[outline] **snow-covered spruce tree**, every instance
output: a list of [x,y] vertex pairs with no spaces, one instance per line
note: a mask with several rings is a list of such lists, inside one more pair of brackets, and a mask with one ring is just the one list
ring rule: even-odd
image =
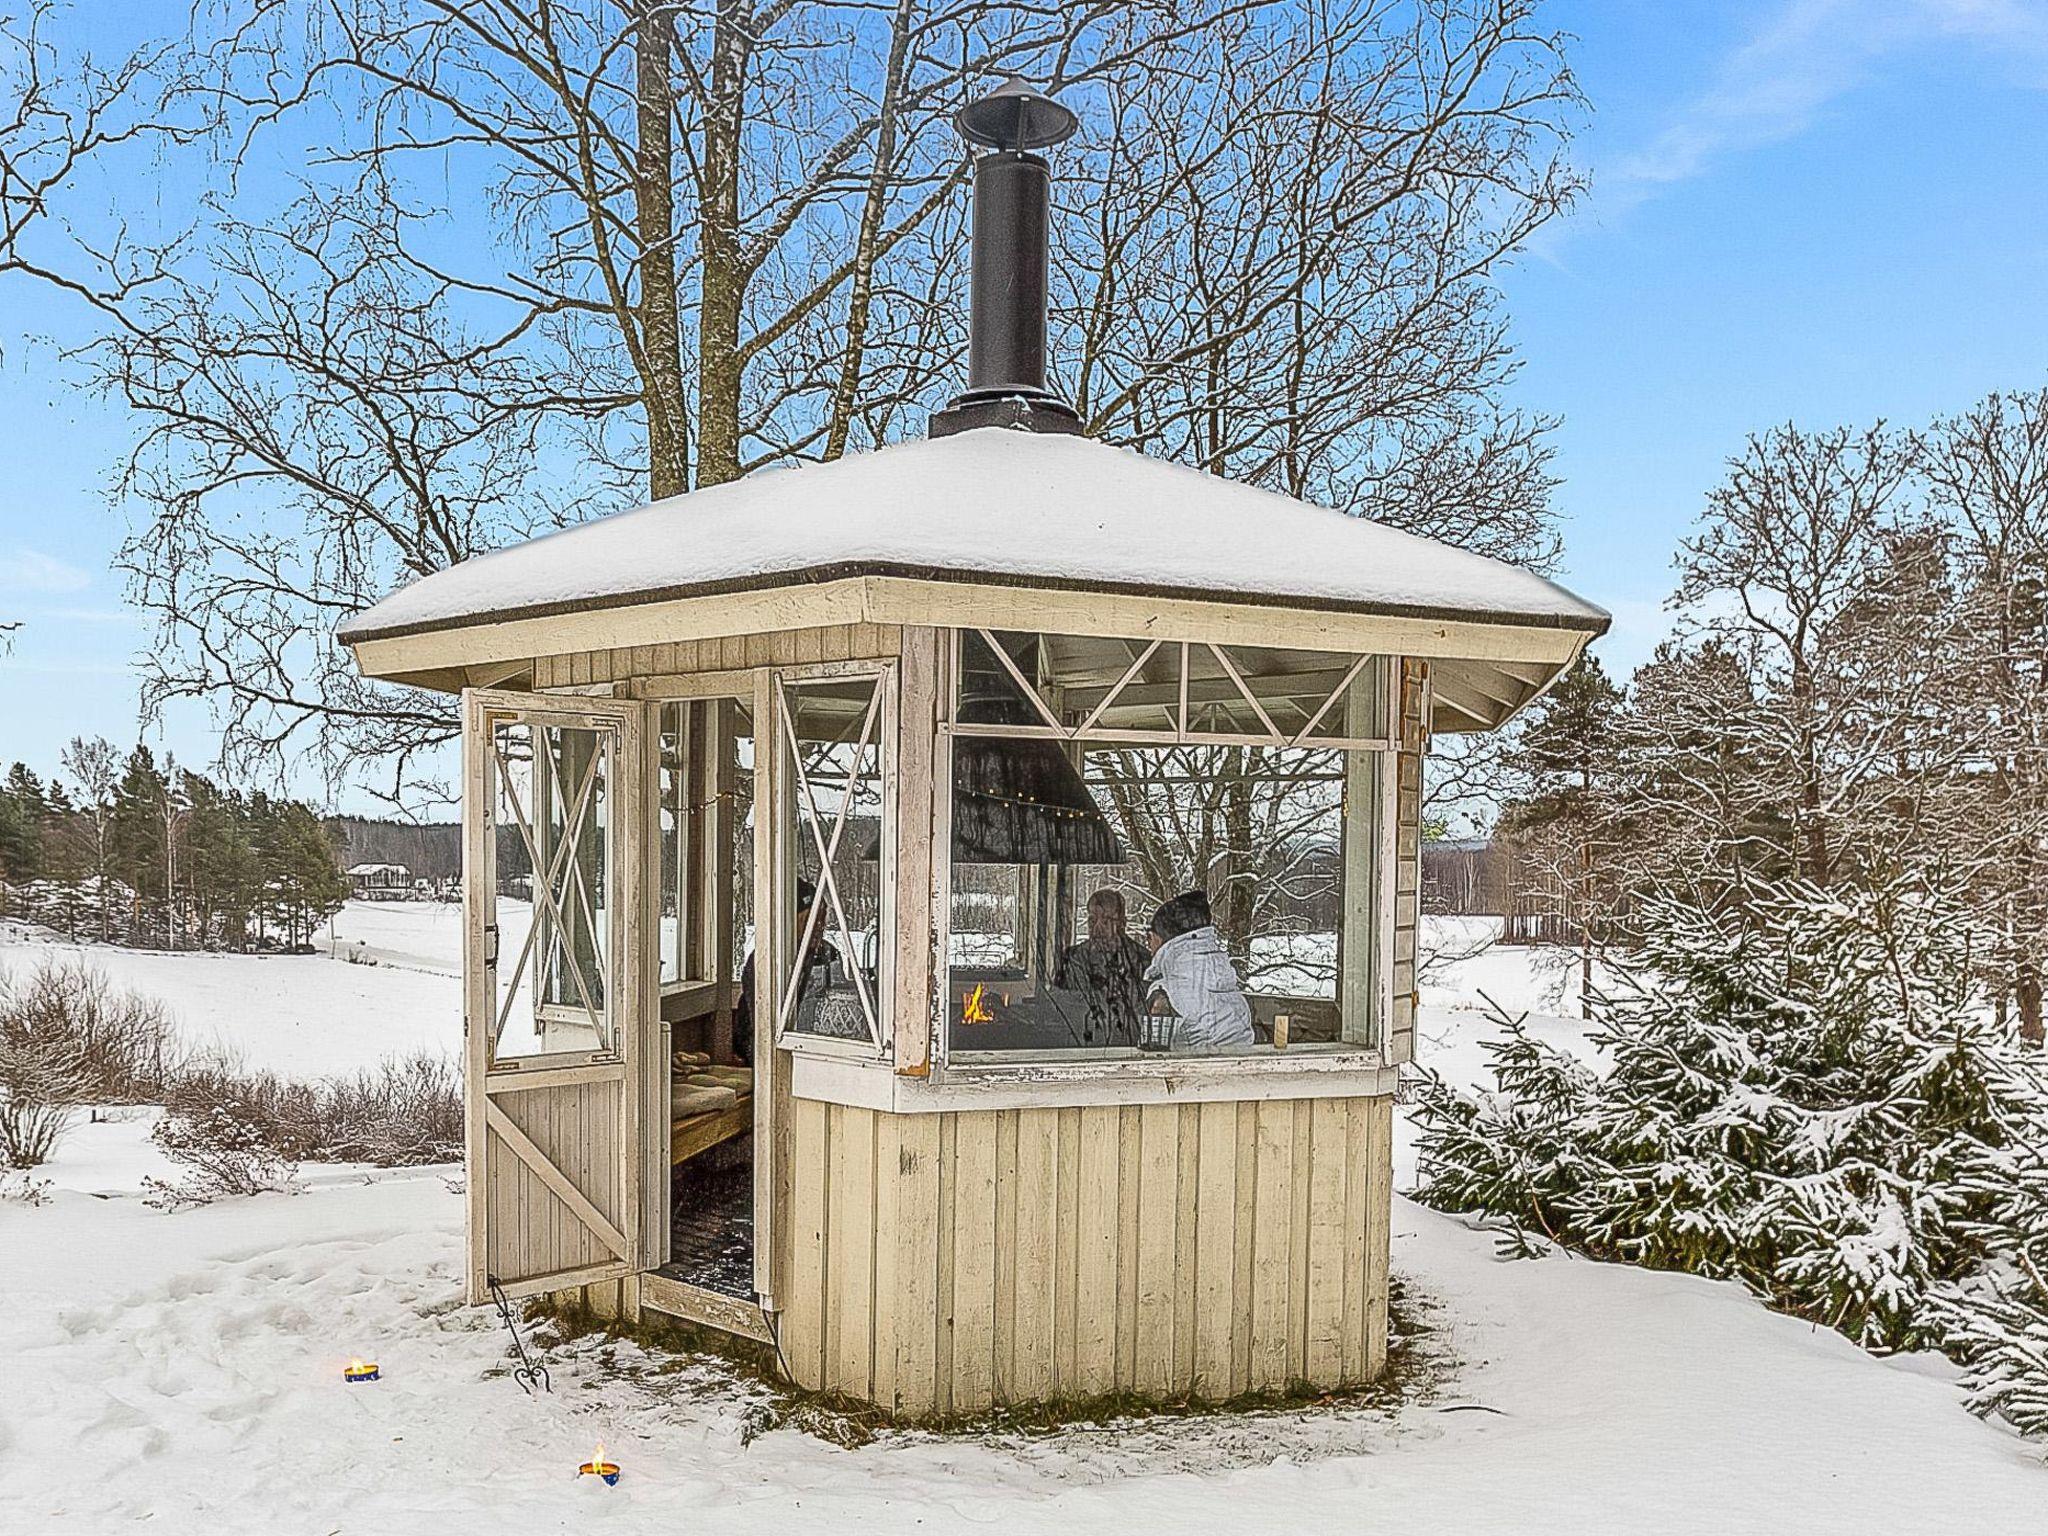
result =
[[2018,1419],[2018,1407],[2048,1394],[2039,1352],[2048,1335],[2048,1295],[2038,1287],[2048,1235],[2048,1178],[2029,1186],[2020,1175],[2048,1139],[2048,1091],[2039,1065],[1999,1032],[1970,990],[1975,925],[1965,912],[1906,883],[1842,895],[1790,880],[1747,887],[1740,902],[1651,898],[1640,913],[1641,940],[1620,982],[1595,999],[1597,1067],[1589,1067],[1511,1027],[1494,1053],[1495,1090],[1469,1099],[1433,1082],[1418,1105],[1422,1198],[1436,1207],[1501,1215],[1597,1254],[1741,1280],[1777,1305],[1838,1328],[1871,1348],[1940,1345],[1971,1363],[1982,1404]]
[[[1944,1349],[1966,1366],[1965,1381],[1977,1412],[2001,1415],[2025,1433],[2048,1436],[2048,1143],[2038,1119],[2030,1130],[2016,1134],[2004,1146],[1979,1148],[1963,1169],[1962,1182],[1971,1204],[1963,1224],[1987,1258],[1977,1272],[1940,1289],[1934,1308],[1945,1330]],[[2031,1092],[2038,1098],[2042,1073],[2038,1054],[2020,1056],[2015,1069],[2035,1079]]]
[[1424,1198],[1439,1209],[1495,1215],[1553,1238],[1569,1239],[1569,1202],[1586,1165],[1574,1154],[1576,1130],[1598,1091],[1594,1075],[1578,1061],[1528,1036],[1520,1020],[1497,1014],[1504,1038],[1484,1045],[1499,1092],[1468,1098],[1426,1068],[1420,1076],[1415,1119],[1423,1128]]

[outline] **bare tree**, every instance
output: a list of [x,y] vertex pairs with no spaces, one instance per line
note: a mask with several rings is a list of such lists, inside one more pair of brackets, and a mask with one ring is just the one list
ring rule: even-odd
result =
[[[1014,71],[1062,89],[1084,109],[1085,136],[1061,151],[1065,288],[1056,305],[1091,431],[1496,553],[1542,560],[1551,550],[1547,425],[1503,404],[1515,366],[1490,274],[1578,188],[1561,155],[1579,103],[1557,39],[1534,27],[1535,0],[1210,0],[1132,5],[983,0],[492,0],[237,0],[202,12],[176,70],[162,69],[164,114],[216,145],[219,183],[191,230],[163,250],[133,251],[97,376],[147,423],[117,489],[142,514],[124,556],[136,596],[159,622],[148,699],[208,698],[240,767],[313,746],[330,762],[388,757],[402,799],[410,757],[453,734],[445,701],[359,683],[325,636],[388,587],[522,535],[636,499],[713,484],[780,460],[830,457],[914,432],[957,374],[967,161],[948,116],[966,97]],[[309,140],[332,146],[299,175],[289,205],[264,201],[280,156]]]
[[1070,207],[1059,221],[1077,404],[1093,432],[1232,477],[1391,522],[1424,535],[1539,565],[1556,551],[1548,513],[1547,426],[1502,404],[1516,365],[1492,278],[1503,259],[1569,205],[1581,186],[1561,156],[1580,103],[1557,38],[1540,30],[1527,0],[1457,0],[1408,8],[1356,2],[1243,8],[1150,53],[1147,69],[1108,80],[1089,155],[1060,185]]
[[2043,968],[2048,949],[2048,903],[2041,891],[2043,849],[2048,846],[2048,389],[1990,397],[1962,414],[1938,421],[1922,440],[1922,468],[1933,502],[1954,527],[1960,552],[1967,641],[1957,669],[1965,676],[1970,708],[1988,715],[1986,811],[1965,833],[1984,855],[1982,883],[2004,923],[2010,994],[2017,1004],[2022,1036],[2037,1045],[2044,1041]]
[[[22,15],[0,15],[0,281],[39,283],[82,299],[112,319],[114,302],[124,293],[118,244],[97,245],[66,220],[61,208],[85,167],[101,157],[147,140],[184,141],[189,135],[134,108],[164,48],[131,55],[112,68],[103,68],[87,53],[61,57],[55,41],[56,0],[32,0]],[[0,651],[10,645],[22,622],[0,614]]]
[[1874,691],[1895,652],[1870,643],[1871,597],[1887,571],[1913,466],[1910,441],[1882,426],[1806,433],[1789,424],[1754,437],[1729,465],[1728,479],[1710,493],[1701,531],[1682,545],[1677,603],[1692,610],[1694,626],[1757,668],[1758,699],[1768,704],[1729,725],[1753,734],[1752,753],[1778,766],[1796,829],[1798,873],[1820,884],[1832,880],[1843,848],[1837,823],[1882,791],[1912,703],[1900,690]]
[[1247,983],[1278,977],[1289,990],[1304,990],[1304,983],[1335,986],[1341,862],[1342,752],[1313,749],[1274,749],[1234,746],[1183,746],[1166,748],[1100,750],[1089,754],[1089,769],[1127,847],[1136,878],[1128,892],[1147,907],[1192,887],[1209,893],[1218,930]]
[[[943,118],[975,81],[1014,68],[1108,67],[1077,52],[1110,6],[667,3],[493,4],[360,0],[334,7],[242,0],[195,37],[167,96],[214,131],[224,183],[219,207],[161,262],[98,359],[101,379],[150,423],[118,486],[125,500],[149,511],[124,553],[136,595],[162,627],[148,698],[209,697],[219,706],[228,759],[273,760],[308,737],[331,760],[383,756],[397,765],[391,793],[408,799],[407,760],[454,732],[444,700],[361,685],[324,636],[391,586],[520,536],[637,498],[717,483],[779,458],[833,454],[887,432],[950,356],[950,341],[910,313],[934,305],[939,215],[966,165]],[[335,143],[285,209],[234,191],[234,179],[310,128]]]
[[167,43],[139,51],[105,68],[87,52],[58,50],[57,0],[32,0],[22,15],[0,15],[0,147],[0,278],[25,278],[62,290],[113,316],[113,303],[124,291],[119,231],[104,241],[67,217],[63,206],[85,167],[128,146],[189,143],[197,128],[145,110],[157,97],[151,85],[172,49]]

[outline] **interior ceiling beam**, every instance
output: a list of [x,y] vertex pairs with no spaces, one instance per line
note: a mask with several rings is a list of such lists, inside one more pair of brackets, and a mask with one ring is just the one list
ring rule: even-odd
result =
[[1470,694],[1495,705],[1504,713],[1511,713],[1527,701],[1533,689],[1501,688],[1497,682],[1488,687],[1489,675],[1495,671],[1490,665],[1477,668],[1467,668],[1439,662],[1432,672],[1432,679],[1448,677]]
[[1468,689],[1463,681],[1442,668],[1432,669],[1430,681],[1431,695],[1437,704],[1446,706],[1481,726],[1489,728],[1499,723],[1512,710],[1475,689]]
[[[1307,673],[1245,675],[1245,681],[1261,699],[1312,700],[1316,705],[1324,702],[1344,679],[1347,669],[1338,668]],[[1179,681],[1151,682],[1134,680],[1119,693],[1112,708],[1128,705],[1172,704],[1179,698]],[[1188,696],[1191,702],[1244,701],[1228,676],[1190,678]],[[1099,682],[1077,682],[1069,678],[1055,678],[1070,704],[1090,707],[1115,683],[1115,677]]]

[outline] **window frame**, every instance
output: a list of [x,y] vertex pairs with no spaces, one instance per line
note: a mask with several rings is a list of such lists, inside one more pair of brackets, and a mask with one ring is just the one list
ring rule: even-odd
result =
[[[1342,679],[1299,732],[1258,734],[1189,730],[1188,654],[1206,647],[1266,726],[1274,724],[1227,655],[1228,642],[1106,636],[1133,646],[1135,656],[1119,682],[1072,728],[1061,723],[1055,706],[1027,681],[991,629],[968,625],[942,631],[942,675],[932,781],[933,829],[931,1068],[935,1081],[1074,1084],[1137,1076],[1292,1077],[1305,1073],[1378,1071],[1386,1067],[1393,1024],[1393,923],[1397,890],[1401,656],[1391,653],[1353,653]],[[1313,1049],[1278,1049],[1262,1043],[1238,1051],[1177,1055],[1118,1048],[1048,1052],[953,1052],[951,1017],[953,866],[951,832],[954,740],[960,736],[1034,738],[1088,746],[1254,746],[1339,752],[1347,781],[1369,764],[1370,781],[1364,803],[1353,802],[1349,781],[1340,818],[1339,958],[1336,997],[1340,1039]],[[976,632],[1038,714],[1037,723],[1007,726],[959,721],[963,640]],[[1156,652],[1178,646],[1179,697],[1171,729],[1103,728],[1098,721]],[[1380,735],[1310,736],[1369,666],[1380,669]],[[1354,849],[1364,849],[1371,865],[1363,921],[1351,914]],[[1365,1039],[1344,1039],[1350,1011],[1347,993],[1365,992]],[[1362,966],[1346,951],[1343,934],[1361,929],[1372,939]],[[1362,989],[1345,985],[1354,974],[1363,977]],[[1061,631],[1000,631],[1004,633],[1065,634]]]
[[[777,1014],[773,1047],[793,1054],[868,1065],[893,1061],[896,964],[896,847],[901,799],[897,782],[899,662],[892,659],[865,659],[804,664],[763,669],[764,697],[774,714],[773,816],[765,814],[760,746],[757,721],[755,794],[756,838],[767,836],[776,908],[770,953],[775,981],[771,1000]],[[780,1013],[796,936],[785,922],[781,892],[793,888],[803,832],[796,777],[790,768],[782,714],[785,689],[823,682],[855,681],[873,678],[879,698],[874,745],[882,795],[877,870],[878,959],[873,997],[875,1040],[862,1040],[796,1031]],[[756,975],[761,975],[763,893],[756,891]]]
[[[615,915],[627,910],[627,873],[635,792],[628,786],[642,739],[632,711],[579,708],[580,701],[476,688],[465,693],[465,739],[476,737],[476,764],[465,768],[465,798],[478,796],[475,839],[465,830],[465,991],[466,1027],[480,1028],[479,1050],[473,1060],[487,1080],[611,1065],[624,1061],[630,1029],[632,924]],[[603,831],[603,901],[611,908],[598,975],[603,994],[604,1032],[596,1046],[506,1052],[501,1049],[505,1024],[521,982],[504,989],[504,957],[496,910],[499,830],[517,823],[530,866],[531,929],[513,969],[526,973],[534,1022],[574,1023],[586,1010],[545,1000],[542,901],[544,857],[559,857],[552,838],[540,834],[539,808],[555,794],[553,757],[539,750],[543,732],[584,731],[596,740],[588,805],[574,817],[597,813],[599,785],[608,803]],[[526,730],[532,752],[527,804],[520,804],[497,740],[500,730]],[[501,789],[512,796],[516,823],[502,822],[496,805]],[[472,918],[467,908],[481,900],[492,904],[482,918]],[[483,993],[469,996],[472,970]]]
[[[659,852],[661,815],[673,812],[676,828],[676,854],[673,886],[662,880],[661,899],[673,894],[677,908],[672,920],[656,905],[655,953],[659,995],[665,1001],[716,977],[692,973],[710,960],[699,932],[701,911],[707,895],[702,882],[692,882],[690,870],[695,844],[691,825],[696,796],[704,793],[695,756],[697,745],[697,700],[684,698],[654,701],[653,736],[657,758],[655,808],[657,847]],[[660,754],[669,735],[668,713],[673,710],[677,718],[677,803],[671,808],[660,779],[665,764]],[[662,971],[664,930],[672,921],[676,930],[678,974],[673,980]]]

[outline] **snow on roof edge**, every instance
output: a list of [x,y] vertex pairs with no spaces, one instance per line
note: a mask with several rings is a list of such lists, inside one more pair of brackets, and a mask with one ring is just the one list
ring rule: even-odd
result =
[[746,577],[539,603],[477,615],[455,615],[358,629],[373,608],[335,628],[336,639],[347,646],[575,613],[596,612],[781,587],[793,587],[867,576],[1050,590],[1100,592],[1123,596],[1221,602],[1243,606],[1562,629],[1601,635],[1611,626],[1612,613],[1572,593],[1589,614],[1461,608],[1453,605],[1346,600],[1269,592],[1214,590],[1206,592],[1154,584],[1068,579],[1033,574],[950,569],[876,560],[854,561],[768,572]]
[[[512,622],[869,576],[1226,603],[1255,607],[1437,619],[1604,633],[1612,615],[1538,572],[1377,522],[1091,438],[989,427],[940,439],[913,439],[827,463],[794,465],[602,517],[495,550],[408,583],[335,628],[343,645],[458,631]],[[1046,546],[972,521],[990,483],[1013,487],[1051,512],[1049,536],[1093,556],[1078,563],[1044,556]],[[1220,560],[1216,530],[1249,516],[1282,518],[1274,548],[1292,548],[1297,558],[1271,580],[1230,547]],[[1179,530],[1193,531],[1185,556],[1141,573],[1102,534],[1120,509],[1155,547],[1180,547]],[[738,554],[693,572],[660,555],[690,526],[729,541]],[[1326,571],[1360,569],[1360,559],[1390,579],[1324,580]],[[627,528],[651,535],[649,562],[619,540]],[[701,507],[711,522],[691,525],[674,520]],[[1333,546],[1328,535],[1339,523],[1357,528]],[[563,569],[581,572],[579,584],[558,579]]]

